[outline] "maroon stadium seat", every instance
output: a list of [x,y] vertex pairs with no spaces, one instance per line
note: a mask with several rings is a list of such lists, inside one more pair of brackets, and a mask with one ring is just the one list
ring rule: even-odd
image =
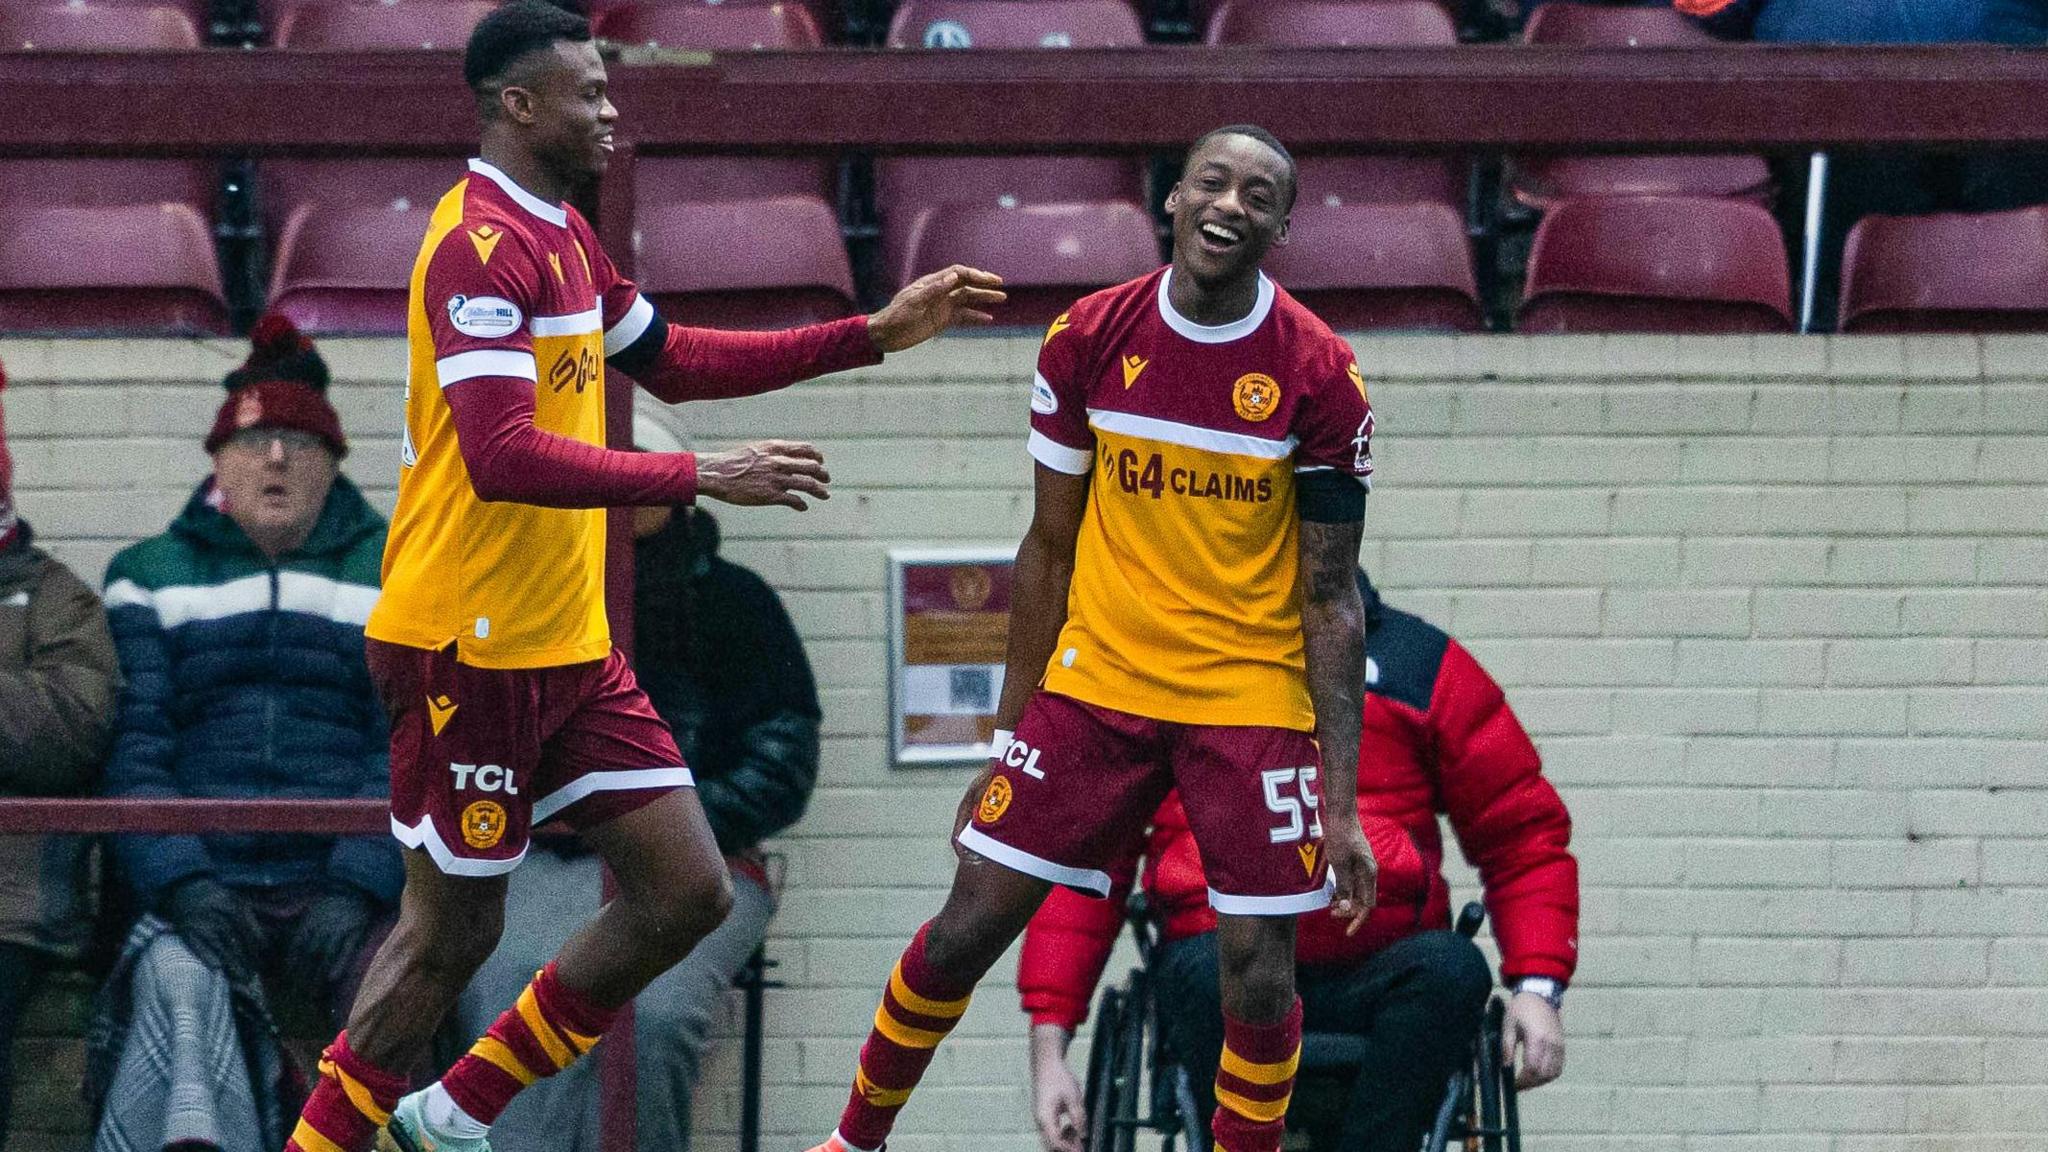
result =
[[620,43],[653,45],[667,48],[724,51],[814,48],[825,40],[815,15],[804,6],[788,4],[729,4],[711,5],[670,0],[648,0],[608,8],[595,20],[597,34]]
[[1913,217],[1871,216],[1858,221],[1846,240],[1841,295],[1841,329],[1846,332],[2048,332],[2048,205],[2020,210],[1987,214],[1943,214]]
[[897,7],[887,34],[886,45],[897,48],[938,48],[1127,47],[1143,44],[1143,29],[1136,10],[1124,0],[904,0]]
[[410,276],[433,210],[433,204],[398,207],[355,204],[330,205],[308,203],[294,211],[284,229],[274,258],[269,308],[285,315],[307,333],[403,334],[406,329],[406,302]]
[[280,237],[293,213],[314,202],[329,207],[377,207],[402,211],[413,208],[431,209],[447,191],[468,174],[461,159],[267,160],[259,164],[258,183],[263,218],[272,237]]
[[1462,161],[1435,157],[1391,156],[1341,156],[1306,158],[1298,161],[1299,202],[1334,207],[1350,204],[1434,202],[1461,209],[1466,197],[1466,173]]
[[[1737,154],[1692,156],[1526,157],[1513,160],[1512,188],[1517,199],[1541,209],[1564,200],[1603,195],[1665,195],[1738,196],[1764,203],[1771,194],[1771,175],[1760,156]],[[1524,31],[1526,43],[1626,47],[1678,47],[1722,44],[1673,9],[1554,3],[1540,6]]]
[[[1455,23],[1437,0],[1223,0],[1213,8],[1206,37],[1209,44],[1248,43],[1297,46],[1448,46],[1457,44]],[[1453,158],[1397,156],[1319,157],[1300,162],[1300,183],[1306,194],[1327,202],[1352,203],[1432,200],[1456,206],[1465,199],[1465,163]]]
[[12,205],[0,222],[0,330],[79,333],[221,334],[227,329],[225,296],[212,238],[205,219],[191,205],[166,203],[92,207]]
[[0,205],[32,204],[83,207],[168,203],[189,204],[205,215],[215,200],[216,167],[209,161],[179,160],[93,159],[72,160],[0,160]]
[[1043,326],[1069,307],[1078,296],[1149,273],[1161,263],[1150,216],[1136,202],[1106,202],[1030,205],[1012,209],[993,205],[946,205],[936,209],[907,255],[909,267],[919,273],[959,263],[1001,271],[1009,301],[995,310],[998,324]]
[[1333,327],[1343,329],[1391,329],[1475,332],[1483,329],[1482,314],[1462,214],[1442,203],[1368,204],[1333,207],[1304,202],[1293,210],[1289,244],[1274,248],[1264,264],[1271,277]]
[[1237,43],[1300,46],[1411,46],[1456,45],[1456,25],[1450,13],[1435,0],[1223,0],[1212,9],[1205,38],[1212,45]]
[[1524,31],[1524,42],[1639,47],[1712,45],[1722,42],[1672,8],[1573,3],[1544,3],[1534,11]]
[[809,16],[814,27],[822,31],[834,28],[835,5],[827,0],[586,0],[582,8],[591,15],[594,23],[600,23],[616,10],[643,4],[664,6],[731,10],[776,8],[800,9]]
[[1786,250],[1776,222],[1766,209],[1746,201],[1687,197],[1609,197],[1564,202],[1547,215],[1537,229],[1527,271],[1527,286],[1517,322],[1519,331],[1542,333],[1632,332],[1743,333],[1784,332],[1793,330]]
[[188,9],[175,5],[122,3],[100,4],[70,3],[0,8],[0,50],[150,50],[199,48],[201,41],[198,26]]
[[668,319],[691,325],[730,328],[773,329],[839,318],[855,313],[855,286],[835,211],[816,197],[790,196],[717,202],[675,203],[639,207],[636,217],[635,240],[636,281]]
[[1107,158],[1010,158],[988,159],[919,157],[877,161],[875,168],[876,194],[883,229],[881,271],[884,287],[898,286],[914,276],[912,253],[936,211],[950,205],[1011,209],[1050,204],[1111,203],[1143,204],[1145,183],[1143,167],[1139,162]]
[[376,0],[305,0],[282,7],[274,26],[272,42],[286,48],[324,50],[360,50],[428,48],[461,49],[475,24],[497,7],[495,0],[397,0],[387,3]]
[[722,201],[806,194],[833,204],[837,199],[837,167],[833,160],[798,157],[640,157],[634,166],[636,205],[641,206],[686,201]]

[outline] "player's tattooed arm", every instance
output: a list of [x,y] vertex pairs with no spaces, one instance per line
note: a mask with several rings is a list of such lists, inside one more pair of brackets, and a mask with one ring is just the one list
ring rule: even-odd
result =
[[1326,856],[1337,885],[1332,913],[1348,921],[1347,934],[1362,926],[1374,903],[1377,866],[1359,820],[1356,796],[1358,750],[1361,736],[1366,654],[1364,608],[1355,577],[1362,536],[1362,519],[1331,521],[1304,520],[1300,527],[1300,585],[1307,677],[1316,717],[1316,735],[1322,758],[1323,804]]

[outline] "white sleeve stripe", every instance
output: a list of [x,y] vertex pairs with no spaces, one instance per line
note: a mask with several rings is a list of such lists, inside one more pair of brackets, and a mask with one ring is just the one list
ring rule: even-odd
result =
[[598,331],[602,326],[600,309],[594,307],[584,312],[570,315],[542,316],[531,317],[529,321],[529,333],[536,337],[579,335]]
[[633,302],[621,319],[606,332],[604,338],[604,355],[609,358],[629,347],[646,332],[654,317],[654,308],[643,295],[636,294]]
[[1093,454],[1090,450],[1073,448],[1056,442],[1035,429],[1030,432],[1027,445],[1030,455],[1039,462],[1052,469],[1071,475],[1085,475],[1092,469]]
[[526,351],[504,350],[477,350],[442,358],[436,362],[436,370],[440,387],[445,388],[456,382],[482,376],[496,376],[537,381],[537,367],[533,355]]

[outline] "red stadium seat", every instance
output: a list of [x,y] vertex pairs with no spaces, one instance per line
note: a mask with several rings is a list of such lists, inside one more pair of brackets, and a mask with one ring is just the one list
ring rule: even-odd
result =
[[635,244],[636,282],[669,319],[686,324],[720,328],[775,329],[845,317],[855,312],[856,290],[834,209],[815,197],[791,196],[719,202],[673,203],[641,207],[636,215]]
[[1943,214],[1913,217],[1869,216],[1858,222],[1848,236],[1844,257],[1840,315],[1842,332],[2048,332],[2048,205],[2020,210],[1987,214]]
[[266,160],[259,164],[258,183],[263,217],[272,237],[280,237],[294,212],[315,202],[326,207],[375,207],[403,211],[414,208],[431,209],[447,191],[468,175],[461,159],[386,159],[356,160]]
[[1456,25],[1450,13],[1435,0],[1223,0],[1211,11],[1205,41],[1212,45],[1236,43],[1299,46],[1424,46],[1457,44]]
[[1289,244],[1274,248],[1264,264],[1270,276],[1330,325],[1340,329],[1389,329],[1476,332],[1484,325],[1462,214],[1447,205],[1436,203],[1346,205],[1333,208],[1306,202],[1293,210]]
[[726,10],[778,8],[787,9],[800,9],[809,16],[813,25],[820,30],[835,28],[836,5],[827,0],[588,0],[581,7],[591,15],[594,24],[600,23],[614,11],[643,4],[671,7],[705,8]]
[[712,5],[671,0],[647,0],[606,9],[594,22],[598,35],[620,43],[715,51],[739,51],[769,49],[805,49],[819,46],[825,41],[815,15],[802,5],[778,4],[759,5],[733,4]]
[[913,252],[936,210],[948,205],[983,206],[1008,209],[1051,204],[1108,203],[1143,204],[1145,180],[1141,163],[1111,158],[1010,158],[990,159],[918,157],[877,161],[875,168],[876,195],[882,222],[882,277],[885,287],[898,286],[914,276]]
[[495,0],[369,0],[305,0],[283,6],[275,22],[272,39],[277,46],[301,50],[461,49],[475,25],[498,6]]
[[911,270],[924,273],[956,262],[1001,271],[1009,301],[995,311],[998,324],[1042,326],[1067,309],[1078,296],[1149,273],[1162,263],[1151,218],[1138,204],[1129,202],[1094,202],[1090,203],[1029,205],[1012,209],[993,205],[946,205],[935,209],[906,257]]
[[227,330],[226,302],[212,237],[205,219],[191,205],[166,203],[92,207],[13,205],[0,221],[0,330],[19,332],[193,334],[221,334]]
[[1337,207],[1349,204],[1434,202],[1461,209],[1466,197],[1466,173],[1462,160],[1434,157],[1387,156],[1305,158],[1298,161],[1299,203]]
[[1123,0],[905,0],[897,6],[885,42],[893,48],[1068,48],[1130,47],[1144,43],[1143,28],[1135,9]]
[[[1449,46],[1458,43],[1454,21],[1438,0],[1221,0],[1210,14],[1206,39],[1212,45],[1238,43],[1317,47],[1356,46]],[[1333,204],[1430,200],[1450,205],[1462,204],[1465,196],[1465,165],[1453,158],[1393,156],[1321,157],[1300,162],[1300,182],[1305,194]]]
[[68,3],[37,6],[0,7],[0,50],[133,50],[196,49],[202,44],[198,26],[188,9],[174,5],[121,3],[103,4]]
[[294,211],[284,229],[274,259],[268,307],[289,317],[301,330],[313,334],[404,334],[406,326],[409,279],[433,210],[432,203],[402,207],[308,203]]
[[0,205],[52,205],[91,207],[172,202],[191,205],[205,215],[215,200],[216,170],[210,161],[174,160],[94,159],[70,160],[0,160]]
[[677,202],[723,201],[794,195],[810,196],[832,203],[837,201],[837,165],[832,159],[796,157],[640,157],[634,166],[636,205],[641,206]]
[[1641,47],[1713,45],[1723,43],[1671,7],[1649,7],[1575,3],[1544,3],[1534,11],[1524,30],[1525,43],[1536,44],[1544,43]]
[[1641,332],[1734,333],[1790,332],[1793,328],[1786,249],[1776,222],[1766,209],[1745,201],[1683,197],[1616,198],[1567,201],[1548,214],[1538,227],[1528,265],[1525,297],[1517,318],[1517,330],[1536,333]]
[[[1603,195],[1667,195],[1734,196],[1765,202],[1772,192],[1770,169],[1760,156],[1738,154],[1693,156],[1525,157],[1513,160],[1512,188],[1518,200],[1543,210],[1564,200]],[[1685,47],[1722,43],[1670,8],[1623,7],[1553,2],[1538,8],[1525,30],[1526,43],[1627,47]]]

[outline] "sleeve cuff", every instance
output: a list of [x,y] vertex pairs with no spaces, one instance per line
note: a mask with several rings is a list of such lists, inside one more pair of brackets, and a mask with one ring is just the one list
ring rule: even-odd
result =
[[1092,450],[1072,447],[1058,443],[1034,428],[1030,433],[1027,443],[1027,448],[1031,456],[1040,463],[1056,471],[1071,475],[1086,475],[1091,469],[1093,458]]

